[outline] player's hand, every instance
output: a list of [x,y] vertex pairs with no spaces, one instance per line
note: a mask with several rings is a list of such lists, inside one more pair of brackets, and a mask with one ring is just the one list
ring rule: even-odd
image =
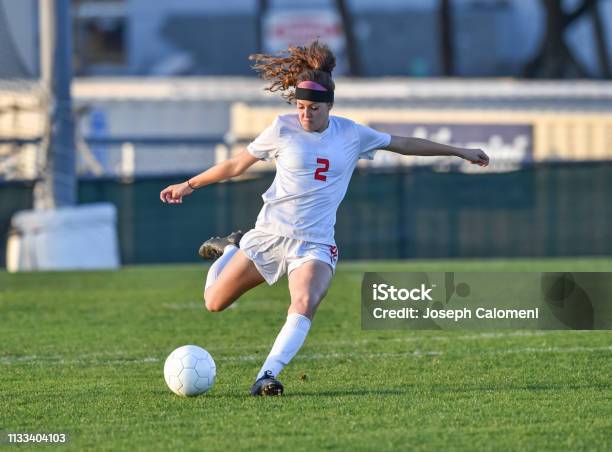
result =
[[483,150],[479,149],[470,148],[466,148],[460,150],[459,156],[464,159],[469,161],[474,164],[477,164],[484,167],[488,166],[489,162],[489,158],[487,154]]
[[165,203],[173,204],[182,203],[182,197],[192,194],[194,190],[190,188],[187,182],[183,182],[185,183],[171,185],[167,187],[160,192],[160,200]]

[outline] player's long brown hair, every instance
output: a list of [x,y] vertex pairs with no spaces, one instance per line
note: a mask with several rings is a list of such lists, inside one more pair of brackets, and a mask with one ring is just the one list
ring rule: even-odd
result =
[[249,59],[256,63],[251,67],[259,74],[262,79],[273,82],[265,89],[271,92],[281,91],[282,97],[291,102],[295,99],[294,88],[302,81],[309,80],[318,83],[333,92],[335,85],[331,74],[336,64],[336,58],[327,45],[323,44],[317,40],[306,46],[290,46],[287,51],[275,55],[259,54],[250,55]]

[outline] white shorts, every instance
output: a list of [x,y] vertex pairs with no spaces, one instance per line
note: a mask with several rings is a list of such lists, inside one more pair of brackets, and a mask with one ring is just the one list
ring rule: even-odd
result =
[[252,229],[245,234],[240,241],[240,248],[253,263],[269,285],[273,284],[286,273],[290,273],[304,263],[311,260],[318,260],[328,264],[334,274],[339,251],[336,246],[310,242],[274,235],[270,233]]

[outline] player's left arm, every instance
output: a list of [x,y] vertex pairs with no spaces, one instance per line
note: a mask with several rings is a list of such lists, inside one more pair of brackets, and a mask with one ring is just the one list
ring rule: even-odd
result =
[[392,136],[389,145],[382,149],[404,155],[427,156],[456,156],[464,159],[481,166],[487,166],[489,163],[489,157],[483,150],[474,148],[460,148],[439,143],[424,139],[413,137]]

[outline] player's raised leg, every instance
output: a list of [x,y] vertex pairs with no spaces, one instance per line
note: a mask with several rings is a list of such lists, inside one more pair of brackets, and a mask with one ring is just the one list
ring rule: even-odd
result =
[[328,264],[318,260],[310,260],[301,265],[289,274],[289,286],[291,301],[286,322],[279,333],[269,354],[259,373],[251,391],[252,395],[280,395],[283,391],[283,386],[276,378],[281,371],[291,360],[303,345],[309,331],[312,319],[317,308],[327,292],[333,275],[332,271]]
[[216,259],[208,272],[205,285],[204,298],[207,309],[212,312],[224,310],[245,292],[259,284],[264,280],[255,266],[243,253],[239,252],[239,243],[243,232],[238,231],[222,238],[218,237],[212,238],[203,243],[199,250],[200,256],[206,259]]
[[234,253],[229,261],[214,283],[206,288],[204,293],[205,305],[208,310],[212,312],[222,311],[228,307],[244,293],[262,283],[264,279],[256,268],[254,263],[245,256],[243,252],[238,250]]

